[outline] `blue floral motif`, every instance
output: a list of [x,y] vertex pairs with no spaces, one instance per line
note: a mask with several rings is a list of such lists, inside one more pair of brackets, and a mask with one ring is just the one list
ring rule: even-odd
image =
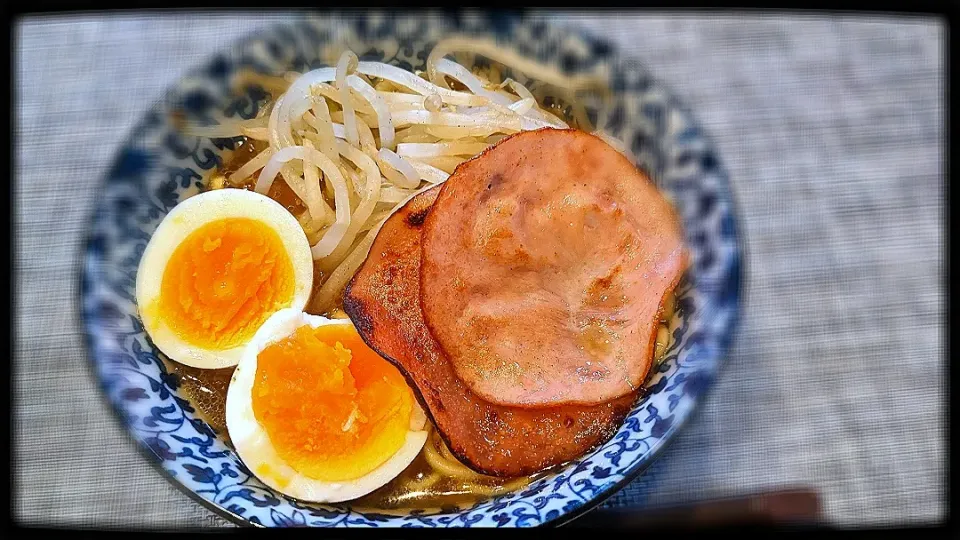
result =
[[223,116],[229,118],[238,116],[242,119],[247,120],[255,118],[260,106],[267,100],[268,96],[265,90],[257,86],[249,86],[245,89],[246,93],[230,102],[223,112]]
[[[81,303],[89,354],[101,386],[126,427],[164,471],[216,511],[240,523],[272,527],[524,527],[564,521],[587,509],[650,464],[666,441],[674,435],[714,379],[738,317],[741,276],[738,230],[726,174],[700,128],[670,94],[637,63],[619,57],[609,43],[540,22],[531,23],[507,11],[491,16],[475,15],[392,18],[354,13],[350,19],[309,18],[244,41],[194,71],[145,116],[107,174],[84,257]],[[614,97],[602,106],[587,106],[589,119],[607,118],[605,129],[627,144],[639,164],[675,202],[684,220],[694,265],[677,290],[679,322],[672,332],[673,342],[645,385],[645,392],[613,437],[580,459],[517,492],[504,494],[465,508],[417,509],[397,514],[338,505],[304,503],[271,490],[252,475],[222,436],[204,422],[181,392],[178,379],[166,370],[166,359],[151,344],[138,317],[134,297],[136,271],[147,241],[164,215],[180,201],[201,190],[203,179],[220,164],[240,139],[204,139],[185,135],[173,124],[176,117],[208,125],[216,117],[254,118],[268,96],[262,88],[245,88],[240,96],[227,94],[229,77],[241,68],[271,74],[326,65],[320,51],[339,35],[363,58],[382,60],[407,69],[423,69],[430,48],[440,33],[458,26],[469,35],[496,36],[502,43],[580,73],[605,65]],[[556,99],[545,85],[507,69],[504,74],[528,85],[536,97],[545,101]],[[487,65],[490,61],[467,54],[460,60]]]
[[146,392],[143,388],[127,388],[121,392],[122,399],[129,401],[136,401],[142,399],[148,399],[148,396]]
[[271,519],[276,526],[281,527],[303,527],[307,525],[305,517],[301,512],[294,510],[289,517],[271,508],[270,513]]

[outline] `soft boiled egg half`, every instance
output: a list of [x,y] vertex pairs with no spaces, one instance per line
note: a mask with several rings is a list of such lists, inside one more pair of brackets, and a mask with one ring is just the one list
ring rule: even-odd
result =
[[315,502],[336,502],[354,499],[372,492],[400,474],[417,456],[428,437],[426,417],[401,372],[365,344],[349,319],[333,319],[307,314],[295,309],[284,309],[271,316],[255,334],[235,371],[227,392],[226,423],[232,443],[247,468],[268,486],[298,499]]
[[309,299],[313,280],[313,263],[308,240],[297,220],[281,205],[268,197],[242,189],[222,189],[199,194],[182,201],[165,217],[149,241],[138,269],[136,289],[137,304],[145,329],[159,349],[173,360],[193,367],[210,369],[233,366],[238,363],[246,346],[262,323],[277,311],[286,308],[302,309]]

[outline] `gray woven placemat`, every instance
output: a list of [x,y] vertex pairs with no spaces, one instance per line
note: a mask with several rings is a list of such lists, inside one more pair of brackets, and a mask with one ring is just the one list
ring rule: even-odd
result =
[[[636,56],[688,104],[713,139],[735,188],[746,238],[747,286],[741,331],[720,377],[696,415],[651,472],[607,502],[610,506],[660,505],[801,482],[821,490],[827,520],[845,527],[938,520],[945,516],[942,242],[943,25],[936,20],[732,16],[674,17],[613,14],[600,17],[556,16],[614,40],[625,53]],[[106,407],[84,357],[76,307],[78,258],[99,181],[139,115],[186,71],[229,42],[278,18],[261,15],[231,16],[196,13],[175,15],[48,17],[21,20],[15,31],[15,200],[16,342],[14,364],[14,518],[23,524],[140,528],[224,526],[228,524],[178,491],[143,459]]]

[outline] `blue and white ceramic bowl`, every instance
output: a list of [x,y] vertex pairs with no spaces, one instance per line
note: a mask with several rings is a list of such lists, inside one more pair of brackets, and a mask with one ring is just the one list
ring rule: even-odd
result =
[[[236,44],[188,74],[134,129],[106,178],[90,232],[82,266],[82,313],[90,359],[107,398],[133,437],[172,481],[211,509],[236,522],[263,526],[380,527],[528,526],[563,523],[592,508],[646,468],[677,431],[715,377],[738,318],[741,266],[735,210],[729,183],[710,144],[686,110],[638,64],[618,57],[607,43],[576,32],[512,16],[428,16],[392,17],[356,14],[347,19],[307,18],[295,24],[276,27]],[[250,68],[263,72],[302,71],[332,63],[345,45],[362,58],[391,63],[409,69],[421,69],[434,42],[451,31],[494,37],[523,54],[578,72],[605,72],[614,95],[601,111],[588,108],[589,116],[607,115],[607,132],[625,143],[642,166],[675,203],[683,219],[693,264],[678,293],[680,318],[673,327],[673,344],[647,384],[646,393],[613,438],[580,459],[518,491],[455,510],[418,509],[400,514],[342,505],[306,504],[275,492],[253,477],[224,438],[205,422],[179,390],[180,381],[165,368],[165,360],[146,335],[135,308],[135,273],[147,242],[163,217],[181,200],[201,190],[203,179],[227,158],[237,141],[186,137],[174,129],[174,116],[179,113],[197,121],[217,111],[232,117],[252,118],[266,97],[254,89],[239,97],[228,94],[228,79],[237,69]],[[544,100],[548,90],[516,73],[511,73]]]

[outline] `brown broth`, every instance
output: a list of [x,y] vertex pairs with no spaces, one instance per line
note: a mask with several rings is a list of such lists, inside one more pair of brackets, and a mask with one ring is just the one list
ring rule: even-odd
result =
[[[247,178],[237,184],[231,184],[226,178],[248,161],[253,158],[269,146],[266,142],[246,139],[233,153],[229,160],[216,172],[208,179],[208,188],[217,183],[217,187],[224,186],[238,188],[252,191],[257,181],[256,175]],[[296,195],[286,182],[282,181],[278,175],[267,195],[280,203],[295,216],[302,214],[306,209],[305,205]]]

